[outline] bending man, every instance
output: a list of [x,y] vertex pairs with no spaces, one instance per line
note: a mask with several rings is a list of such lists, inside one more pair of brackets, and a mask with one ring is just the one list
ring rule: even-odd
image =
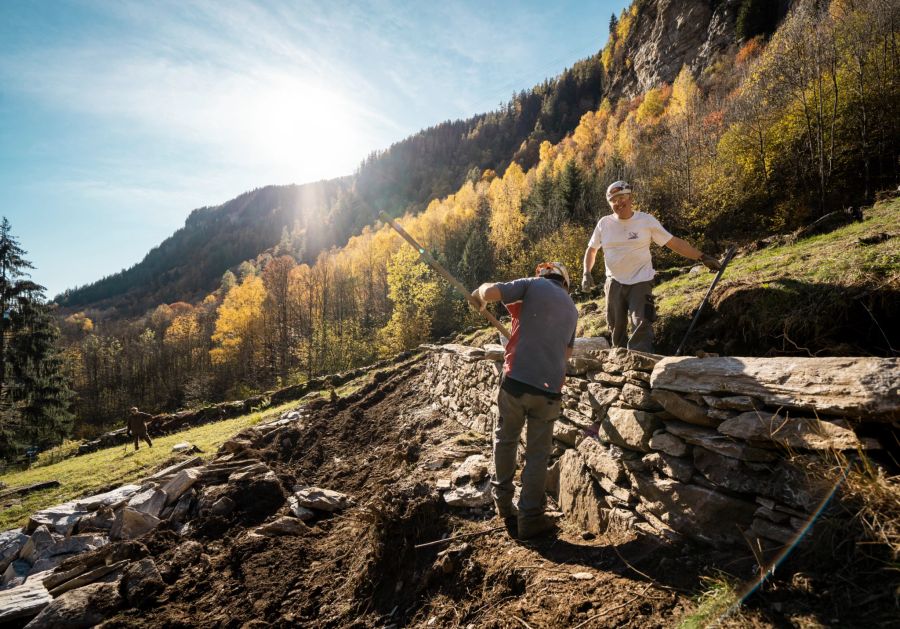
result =
[[[518,538],[523,539],[535,537],[554,529],[554,521],[543,513],[546,488],[547,462],[551,450],[554,421],[559,417],[561,405],[561,390],[574,341],[578,312],[569,295],[569,277],[565,266],[557,261],[538,264],[535,277],[524,278],[505,283],[486,283],[471,293],[484,309],[488,302],[502,301],[512,316],[511,337],[506,345],[502,379],[498,396],[499,417],[494,434],[494,461],[495,473],[492,479],[493,495],[498,514],[505,519],[517,514]],[[521,430],[527,425],[525,463],[521,476],[522,486],[517,512],[512,503],[514,494],[513,479],[516,469],[516,456]]]
[[[633,210],[630,184],[624,181],[616,181],[607,188],[606,198],[614,213],[601,217],[594,230],[584,254],[582,288],[587,291],[594,286],[592,271],[598,249],[603,249],[606,274],[605,289],[607,322],[612,336],[612,346],[653,353],[653,337],[652,324],[656,317],[652,292],[654,272],[650,251],[651,242],[664,246],[689,259],[700,261],[711,270],[716,271],[721,267],[718,260],[712,256],[704,254],[682,239],[673,236],[651,215]],[[629,319],[632,325],[632,334],[628,335]]]

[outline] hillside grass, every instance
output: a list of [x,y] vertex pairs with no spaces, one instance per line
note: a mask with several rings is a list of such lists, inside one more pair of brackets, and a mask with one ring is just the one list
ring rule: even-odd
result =
[[171,452],[173,445],[186,441],[195,445],[203,451],[202,456],[207,459],[213,456],[221,444],[243,429],[273,418],[299,405],[296,400],[281,405],[231,419],[204,425],[153,439],[153,448],[148,447],[142,442],[139,450],[135,451],[132,444],[110,448],[44,465],[36,465],[29,469],[0,475],[0,481],[13,488],[51,480],[58,480],[61,486],[24,496],[17,502],[7,498],[0,506],[0,531],[24,525],[30,514],[36,511],[77,498],[102,492],[120,485],[136,481],[151,474],[154,470],[183,458]]

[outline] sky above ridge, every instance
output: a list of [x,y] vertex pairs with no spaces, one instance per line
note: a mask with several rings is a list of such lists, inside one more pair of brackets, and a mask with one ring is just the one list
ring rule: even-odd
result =
[[181,227],[192,209],[222,203],[248,190],[271,184],[303,183],[352,173],[367,154],[441,121],[466,117],[496,108],[516,91],[529,88],[599,50],[607,41],[609,17],[629,1],[474,2],[192,1],[0,1],[0,186],[3,212],[35,267],[32,276],[52,297],[63,290],[91,282],[139,262],[149,250]]

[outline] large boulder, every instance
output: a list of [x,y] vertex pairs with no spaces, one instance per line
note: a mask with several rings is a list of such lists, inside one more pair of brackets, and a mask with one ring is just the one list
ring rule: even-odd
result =
[[74,501],[77,508],[87,511],[93,511],[105,507],[115,507],[124,503],[132,496],[140,490],[141,485],[131,484],[126,484],[110,491],[84,498]]
[[642,452],[651,452],[649,442],[655,431],[662,427],[662,422],[651,414],[644,411],[629,409],[611,408],[601,423],[600,433],[602,438],[621,447]]
[[466,458],[451,474],[451,480],[454,485],[461,485],[469,483],[475,484],[479,483],[487,476],[489,462],[485,456],[481,454],[473,454]]
[[153,487],[132,496],[128,502],[128,507],[141,512],[157,517],[165,505],[168,499],[168,495],[164,490]]
[[162,488],[166,495],[166,504],[171,504],[177,501],[179,497],[192,487],[198,481],[202,475],[202,471],[195,468],[188,468],[180,471],[166,484]]

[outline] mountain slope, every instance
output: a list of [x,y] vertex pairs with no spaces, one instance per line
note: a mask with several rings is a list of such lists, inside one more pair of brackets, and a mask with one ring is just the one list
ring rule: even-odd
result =
[[[526,170],[537,163],[541,141],[555,143],[573,131],[584,113],[595,110],[604,97],[630,96],[661,81],[672,82],[684,61],[701,70],[734,40],[734,19],[742,0],[725,0],[712,11],[705,0],[677,3],[661,0],[635,2],[629,10],[635,25],[619,39],[611,37],[612,53],[607,60],[600,53],[578,62],[555,78],[513,96],[504,108],[464,120],[442,122],[370,155],[353,176],[297,186],[267,187],[251,191],[217,207],[202,208],[191,213],[183,227],[150,252],[139,264],[88,285],[67,291],[55,299],[64,309],[105,309],[114,315],[137,315],[163,302],[195,300],[214,288],[223,272],[279,244],[286,229],[291,233],[290,254],[309,263],[325,248],[342,244],[382,210],[395,215],[423,210],[429,201],[455,192],[469,176],[479,176],[486,168],[501,172],[514,160]],[[665,30],[673,24],[691,23],[693,27]]]

